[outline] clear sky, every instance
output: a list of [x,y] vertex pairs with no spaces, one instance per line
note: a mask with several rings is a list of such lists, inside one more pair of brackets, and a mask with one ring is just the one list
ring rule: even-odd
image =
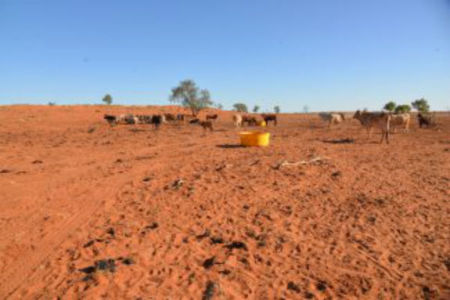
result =
[[193,79],[200,87],[209,89],[213,100],[229,108],[236,102],[245,102],[250,108],[257,103],[264,110],[272,110],[274,105],[280,105],[282,111],[302,111],[305,104],[311,111],[326,110],[351,110],[359,108],[380,109],[389,99],[404,104],[421,97],[427,98],[433,109],[450,109],[450,0],[379,0],[373,1],[351,0],[278,0],[176,1],[48,0],[42,1],[0,0],[0,104],[55,102],[59,104],[99,103],[106,92],[112,94],[114,103],[147,105],[156,104],[168,104],[169,91],[183,79]]

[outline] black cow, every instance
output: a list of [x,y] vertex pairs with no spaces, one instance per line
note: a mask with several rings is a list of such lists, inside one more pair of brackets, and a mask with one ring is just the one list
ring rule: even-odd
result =
[[418,113],[417,118],[418,116],[419,127],[421,128],[426,125],[426,127],[429,127],[432,123],[431,117],[426,115],[422,115],[421,113]]
[[264,120],[266,123],[266,125],[269,125],[269,121],[273,121],[275,126],[277,125],[277,116],[274,114],[263,114],[261,115]]
[[113,126],[115,125],[117,121],[117,117],[113,115],[110,115],[106,114],[105,113],[104,118],[108,123],[109,125]]

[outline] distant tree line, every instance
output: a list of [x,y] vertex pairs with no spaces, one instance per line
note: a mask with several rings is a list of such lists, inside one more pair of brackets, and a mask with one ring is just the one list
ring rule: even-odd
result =
[[[399,113],[406,113],[411,111],[411,106],[407,104],[397,105],[394,101],[390,101],[384,105],[383,109],[390,112]],[[412,102],[411,104],[413,108],[422,113],[428,113],[430,109],[430,107],[427,100],[423,98],[421,98]]]

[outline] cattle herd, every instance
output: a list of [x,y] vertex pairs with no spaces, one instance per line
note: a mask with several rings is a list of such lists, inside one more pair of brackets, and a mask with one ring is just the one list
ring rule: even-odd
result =
[[[321,119],[328,124],[328,129],[333,125],[341,123],[347,119],[353,118],[359,121],[362,127],[366,129],[370,138],[373,128],[377,128],[381,130],[381,144],[384,140],[389,144],[389,134],[399,128],[408,133],[411,120],[411,113],[400,113],[396,114],[385,112],[371,112],[358,110],[352,117],[342,113],[328,113],[322,112],[318,114]],[[207,114],[204,120],[199,119],[198,117],[186,114],[178,114],[164,113],[166,114],[144,115],[123,114],[118,116],[105,114],[104,119],[112,126],[120,124],[152,124],[157,130],[162,123],[179,122],[183,123],[186,121],[190,124],[198,124],[205,130],[213,131],[213,123],[219,118],[219,114]],[[232,116],[233,123],[235,127],[268,125],[271,123],[276,126],[278,122],[277,114],[268,114],[254,115],[237,113]],[[418,113],[417,117],[420,128],[432,126],[434,123],[430,115]]]
[[[184,123],[186,121],[190,124],[198,124],[206,130],[213,131],[213,122],[219,118],[219,114],[207,114],[204,121],[194,116],[186,114],[178,114],[164,113],[166,114],[144,115],[123,114],[118,116],[107,114],[104,115],[104,119],[112,126],[120,124],[152,124],[157,129],[162,123],[176,122],[180,122]],[[261,114],[259,118],[255,116],[237,114],[233,114],[233,120],[235,127],[250,126],[257,126],[263,123],[268,124],[272,122],[276,127],[277,123],[277,116],[274,114]]]

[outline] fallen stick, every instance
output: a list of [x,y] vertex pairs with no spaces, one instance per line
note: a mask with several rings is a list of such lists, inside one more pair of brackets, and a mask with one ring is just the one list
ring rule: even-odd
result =
[[296,166],[310,164],[321,161],[327,160],[328,158],[317,156],[319,157],[315,157],[309,160],[303,160],[296,162],[289,162],[286,160],[284,160],[272,168],[277,169],[279,169],[284,166]]

